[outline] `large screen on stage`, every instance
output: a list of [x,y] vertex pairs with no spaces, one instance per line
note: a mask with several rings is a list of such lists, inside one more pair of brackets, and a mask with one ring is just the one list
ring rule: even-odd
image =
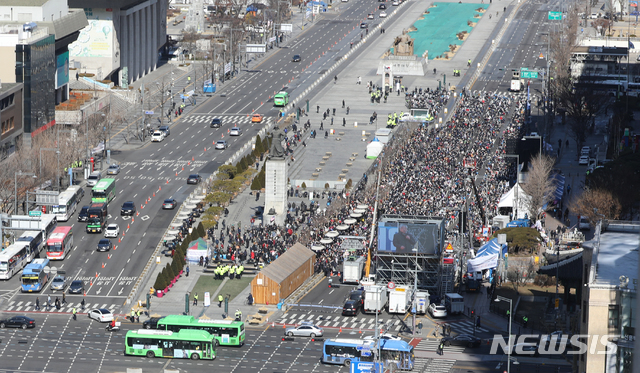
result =
[[393,221],[383,222],[378,223],[378,251],[400,254],[413,254],[438,255],[436,251],[438,244],[438,225],[434,224],[408,223]]

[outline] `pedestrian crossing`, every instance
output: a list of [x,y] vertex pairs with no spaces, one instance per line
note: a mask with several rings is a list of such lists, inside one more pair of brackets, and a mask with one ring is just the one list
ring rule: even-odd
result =
[[[431,359],[424,369],[424,372],[435,373],[449,373],[455,364],[456,360],[444,359]],[[445,353],[447,351],[445,348]]]
[[[431,351],[437,351],[440,343],[439,339],[422,339],[415,348],[416,350]],[[444,346],[444,352],[455,352],[460,353],[464,352],[465,348],[464,346]]]
[[425,358],[416,357],[414,361],[414,366],[413,371],[419,373],[426,372],[426,367],[430,362],[431,359]]
[[[462,321],[459,321],[446,323],[451,327],[452,332],[454,331],[461,334],[472,334],[474,329],[474,323],[470,320],[466,320]],[[489,330],[485,328],[476,326],[476,332],[489,332]],[[440,331],[442,330],[441,327],[442,324],[438,324],[440,325]]]
[[112,314],[119,304],[95,303],[84,303],[84,311],[81,302],[69,302],[62,304],[60,309],[57,309],[54,305],[54,298],[51,302],[51,307],[46,306],[46,300],[40,302],[40,309],[36,311],[36,305],[35,301],[10,301],[5,311],[21,312],[20,311],[26,312],[35,311],[58,313],[71,313],[74,307],[79,313],[93,309],[102,308],[110,310]]
[[[221,119],[223,126],[228,124],[239,125],[251,125],[251,115],[208,115],[203,115],[193,114],[183,119],[183,122],[195,124],[205,124],[209,125],[211,123],[212,119],[217,118]],[[255,123],[258,125],[272,124],[274,119],[270,117],[263,117],[262,123]]]
[[[376,330],[375,318],[369,317],[352,317],[337,315],[321,315],[304,313],[300,314],[296,313],[285,314],[275,322],[283,324],[299,324],[303,322],[313,322],[316,326],[325,327],[364,330]],[[378,320],[379,324],[386,332],[399,332],[403,326],[401,320],[397,319],[385,319],[379,316]]]

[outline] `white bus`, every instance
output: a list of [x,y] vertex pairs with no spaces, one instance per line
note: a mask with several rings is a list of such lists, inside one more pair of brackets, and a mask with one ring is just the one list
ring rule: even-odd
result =
[[25,265],[33,259],[33,257],[29,255],[29,248],[27,242],[16,242],[8,247],[0,253],[0,279],[8,280],[11,279],[14,274],[21,272]]
[[68,189],[58,195],[58,204],[51,206],[51,210],[50,213],[55,215],[58,221],[68,221],[75,211],[79,202],[84,194],[84,190],[78,186],[70,186]]
[[27,244],[29,257],[29,263],[33,259],[39,256],[40,251],[43,249],[45,242],[44,237],[44,233],[41,231],[27,231],[22,234],[15,242],[22,242]]

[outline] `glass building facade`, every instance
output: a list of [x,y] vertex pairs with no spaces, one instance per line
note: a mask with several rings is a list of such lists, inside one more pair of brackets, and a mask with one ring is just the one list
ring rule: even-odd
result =
[[32,137],[55,124],[55,78],[56,70],[55,35],[49,35],[34,41],[16,45],[16,81],[24,83],[24,132]]

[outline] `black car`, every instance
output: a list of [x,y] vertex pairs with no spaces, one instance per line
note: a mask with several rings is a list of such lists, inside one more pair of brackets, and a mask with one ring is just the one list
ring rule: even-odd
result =
[[368,28],[368,24],[364,22],[363,21],[360,25],[361,30],[362,29],[366,29]]
[[113,248],[113,244],[112,243],[109,239],[103,238],[102,240],[101,238],[97,246],[97,251],[103,252],[105,251],[109,251]]
[[25,316],[15,316],[4,320],[0,320],[0,328],[11,327],[26,329],[29,328],[35,328],[36,324],[35,325],[35,320]]
[[379,8],[380,10],[384,10],[386,9],[386,5],[384,4],[380,4]]
[[79,280],[74,280],[68,288],[68,293],[73,294],[82,294],[84,291],[84,285],[83,281]]
[[347,300],[349,301],[346,301],[343,307],[342,314],[344,316],[350,315],[353,316],[357,316],[359,312],[360,306],[358,301],[351,300]]
[[442,338],[441,341],[446,346],[456,346],[477,347],[481,345],[481,339],[472,335],[466,334],[461,334],[454,337],[450,337],[452,336]]
[[213,118],[210,125],[211,128],[220,128],[222,123],[220,118]]
[[170,130],[169,126],[161,126],[157,129],[160,131],[164,132],[166,138],[167,137],[170,135]]
[[89,206],[83,206],[80,211],[78,215],[78,221],[81,222],[87,222],[88,220],[88,212]]
[[353,290],[349,295],[348,300],[352,301],[357,302],[358,306],[362,307],[364,304],[365,294],[365,290]]
[[202,181],[202,177],[198,174],[190,174],[187,180],[187,184],[198,184]]
[[127,201],[125,202],[124,202],[121,208],[121,216],[132,216],[136,213],[136,209],[135,205],[133,201]]
[[157,329],[157,323],[163,318],[161,317],[152,317],[148,320],[144,321],[142,325],[144,329]]
[[167,199],[163,201],[162,209],[174,209],[177,205],[177,203],[175,199]]
[[293,62],[300,62],[301,60],[301,59],[300,55],[297,55],[297,54],[293,56],[292,61]]

